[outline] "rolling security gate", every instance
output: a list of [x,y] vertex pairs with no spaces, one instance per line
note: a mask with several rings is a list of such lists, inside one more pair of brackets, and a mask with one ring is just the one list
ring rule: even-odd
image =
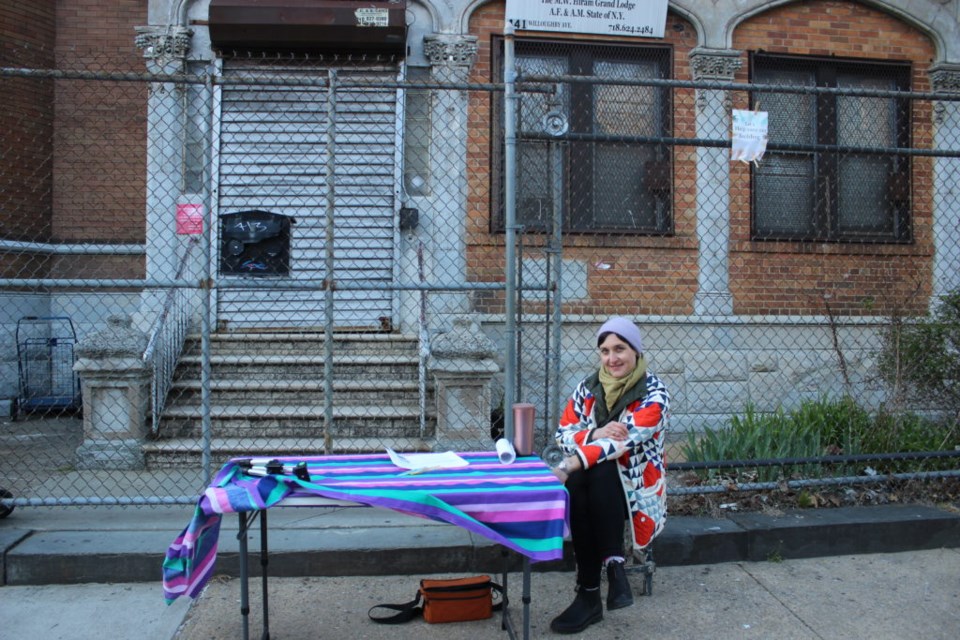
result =
[[[218,218],[253,209],[290,217],[289,270],[287,275],[251,271],[249,275],[220,274],[221,280],[262,283],[272,278],[270,288],[219,288],[216,302],[218,324],[229,329],[324,326],[324,293],[320,283],[325,276],[327,177],[328,90],[325,85],[225,84],[220,88],[218,159]],[[335,100],[334,278],[338,286],[334,299],[334,326],[339,329],[378,329],[396,325],[396,291],[391,291],[397,254],[398,99],[396,89],[372,87],[338,87]],[[282,69],[253,61],[225,60],[223,73],[228,78],[262,78],[266,74],[289,76],[308,74],[327,78],[327,67],[302,63]],[[338,70],[338,82],[362,79],[396,81],[398,70],[381,68]],[[283,288],[284,283],[316,279],[317,288]],[[365,283],[365,289],[349,289],[349,283]]]

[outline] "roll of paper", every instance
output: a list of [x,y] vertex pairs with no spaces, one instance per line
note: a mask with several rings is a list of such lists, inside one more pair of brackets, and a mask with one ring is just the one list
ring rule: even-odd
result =
[[516,458],[516,453],[514,447],[508,440],[502,438],[496,441],[496,449],[499,459],[502,464],[510,464],[514,462]]

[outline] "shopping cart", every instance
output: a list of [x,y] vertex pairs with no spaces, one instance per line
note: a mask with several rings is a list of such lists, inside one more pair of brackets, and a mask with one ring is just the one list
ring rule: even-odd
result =
[[81,405],[79,378],[73,370],[76,335],[71,318],[62,316],[51,316],[47,317],[25,316],[17,322],[16,339],[18,352],[19,392],[13,412],[14,420],[26,413],[39,412],[45,413],[78,410]]

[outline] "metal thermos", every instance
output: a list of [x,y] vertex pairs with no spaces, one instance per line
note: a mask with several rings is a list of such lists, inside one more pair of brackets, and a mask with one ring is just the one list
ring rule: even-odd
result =
[[514,437],[513,442],[514,448],[518,456],[527,456],[533,453],[534,440],[535,410],[534,405],[527,403],[515,403],[513,407]]

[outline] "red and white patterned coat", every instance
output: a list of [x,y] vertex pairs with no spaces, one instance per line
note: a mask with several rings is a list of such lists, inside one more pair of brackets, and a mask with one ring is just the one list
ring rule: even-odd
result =
[[[577,454],[585,470],[609,459],[618,465],[624,495],[632,520],[634,549],[645,549],[662,530],[666,515],[666,498],[664,442],[669,406],[669,394],[658,377],[647,372],[645,389],[639,384],[625,393],[619,404],[627,403],[618,415],[607,416],[606,405],[598,406],[603,400],[603,391],[596,373],[581,381],[576,388],[561,417],[555,437],[566,456]],[[628,438],[622,442],[607,438],[592,439],[594,430],[613,420],[621,422],[629,427]]]

